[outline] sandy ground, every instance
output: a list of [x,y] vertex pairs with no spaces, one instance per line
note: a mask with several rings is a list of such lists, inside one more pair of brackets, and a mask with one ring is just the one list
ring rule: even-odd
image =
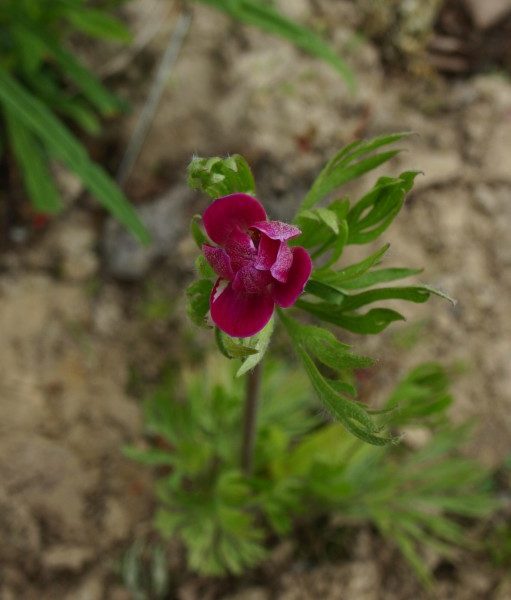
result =
[[[404,307],[409,322],[374,338],[353,339],[357,347],[381,359],[372,388],[376,396],[410,366],[428,358],[463,367],[455,383],[454,419],[474,418],[478,424],[470,452],[492,467],[511,453],[511,270],[511,82],[497,73],[449,83],[433,76],[412,80],[383,71],[376,48],[352,36],[357,17],[349,2],[283,2],[296,18],[315,23],[344,23],[330,34],[338,50],[351,62],[360,83],[357,95],[350,95],[334,70],[257,31],[243,29],[209,10],[197,8],[189,37],[128,188],[147,201],[148,190],[161,190],[143,208],[163,230],[157,251],[145,256],[128,284],[115,278],[118,254],[125,253],[127,263],[135,264],[138,251],[112,226],[100,229],[88,210],[71,209],[29,244],[12,249],[0,257],[0,366],[0,507],[0,599],[92,600],[129,598],[116,574],[121,551],[148,529],[152,506],[149,474],[122,457],[121,447],[143,436],[139,394],[134,375],[153,380],[176,350],[176,331],[192,331],[181,322],[182,306],[177,300],[162,317],[151,317],[155,289],[179,298],[182,279],[190,276],[193,252],[183,233],[191,207],[203,207],[205,200],[183,192],[184,168],[192,153],[204,155],[243,152],[251,162],[258,176],[260,195],[277,217],[289,215],[327,156],[352,138],[408,129],[418,133],[407,144],[408,151],[385,169],[392,174],[410,167],[425,171],[402,214],[384,237],[393,244],[386,265],[426,267],[421,279],[441,288],[459,301],[455,307],[436,299],[425,305]],[[275,576],[272,593],[256,585],[229,597],[247,600],[325,598],[355,600],[420,598],[420,592],[406,565],[389,549],[364,532],[351,561],[317,567],[299,565]],[[441,583],[436,598],[511,598],[510,584],[482,562],[469,559]],[[136,80],[144,62],[166,42],[161,34],[133,62]],[[211,597],[204,585],[191,582],[178,593],[184,599]],[[120,135],[127,139],[137,111],[123,123]],[[131,92],[135,108],[141,104],[144,86]],[[349,187],[354,196],[364,187]]]

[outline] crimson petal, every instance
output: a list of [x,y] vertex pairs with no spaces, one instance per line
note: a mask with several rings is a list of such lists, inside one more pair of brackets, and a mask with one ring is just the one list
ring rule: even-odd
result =
[[254,264],[255,268],[261,270],[270,270],[277,258],[281,243],[277,240],[274,240],[263,234],[260,237],[258,248],[258,254]]
[[233,269],[236,270],[246,265],[254,263],[253,262],[257,251],[253,241],[249,234],[236,227],[229,236],[224,245],[226,251],[230,258]]
[[272,317],[274,306],[274,301],[266,291],[260,294],[247,294],[241,291],[235,291],[230,283],[218,279],[212,291],[210,301],[211,318],[217,327],[232,337],[250,337],[262,330]]
[[228,280],[232,280],[234,277],[230,257],[224,249],[203,244],[202,248],[206,259],[219,277]]
[[207,233],[211,240],[220,245],[224,244],[235,229],[246,230],[255,223],[266,220],[266,213],[263,207],[258,200],[246,194],[236,193],[215,200],[205,211],[203,217],[204,226]]
[[288,247],[286,242],[280,242],[280,247],[275,261],[270,270],[273,277],[278,281],[282,283],[286,283],[289,275],[289,272],[293,262],[293,255],[292,250]]
[[252,294],[259,294],[264,292],[264,288],[272,282],[272,278],[269,271],[258,270],[251,265],[248,265],[238,270],[233,281],[233,289],[236,291],[243,291]]
[[251,228],[255,229],[268,236],[270,239],[284,241],[296,237],[302,233],[300,229],[292,225],[278,221],[264,221],[251,224]]
[[280,307],[287,308],[294,304],[303,291],[312,271],[312,262],[310,256],[304,248],[300,247],[292,247],[293,261],[287,277],[287,281],[284,283],[275,282],[272,287],[271,293],[274,300]]

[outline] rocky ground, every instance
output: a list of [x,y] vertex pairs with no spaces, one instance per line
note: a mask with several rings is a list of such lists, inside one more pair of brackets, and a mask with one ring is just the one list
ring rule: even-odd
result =
[[[382,66],[381,49],[353,35],[361,19],[351,2],[295,0],[280,3],[295,18],[323,29],[356,72],[359,92],[352,96],[333,69],[262,33],[240,27],[207,8],[195,9],[191,30],[142,153],[127,185],[157,241],[150,250],[141,250],[113,222],[102,227],[83,201],[27,241],[14,244],[0,256],[0,366],[0,482],[0,599],[119,600],[130,598],[118,575],[120,558],[130,544],[148,532],[152,507],[151,482],[146,470],[122,458],[121,447],[143,436],[138,380],[154,381],[163,367],[177,355],[176,330],[189,339],[191,328],[182,319],[181,284],[191,273],[193,249],[185,234],[187,218],[205,202],[184,188],[185,165],[193,153],[205,155],[241,152],[252,162],[259,181],[259,194],[277,217],[289,215],[328,155],[353,138],[400,130],[417,132],[407,144],[407,151],[386,168],[393,173],[411,167],[425,171],[401,215],[385,237],[393,245],[386,264],[424,266],[423,280],[438,286],[459,301],[455,307],[439,300],[404,309],[409,322],[375,338],[352,341],[381,360],[367,393],[384,389],[410,366],[428,358],[464,367],[455,384],[454,419],[476,418],[477,426],[470,452],[492,467],[511,453],[511,310],[511,243],[511,82],[501,72],[446,80],[430,70],[419,76]],[[422,594],[404,562],[370,533],[362,531],[351,560],[331,565],[290,564],[270,577],[271,589],[245,584],[230,600],[330,598],[407,600]],[[131,116],[111,126],[109,137],[121,148],[129,136],[147,87],[142,83],[150,62],[167,41],[154,22],[163,22],[170,31],[176,13],[155,0],[145,0],[130,10],[135,26],[141,28],[139,52],[128,57],[129,74],[121,81],[136,107]],[[442,576],[435,599],[511,598],[510,584],[483,559],[467,557]],[[217,586],[191,580],[175,593],[184,600],[214,597]],[[127,65],[116,56],[107,75],[117,79]],[[348,190],[355,195],[362,189],[359,183]]]

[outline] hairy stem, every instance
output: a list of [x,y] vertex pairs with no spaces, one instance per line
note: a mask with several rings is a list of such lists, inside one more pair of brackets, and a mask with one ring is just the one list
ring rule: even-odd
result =
[[252,474],[255,442],[257,429],[257,412],[262,370],[261,363],[259,363],[248,373],[246,390],[244,416],[242,445],[241,464],[244,473],[248,476]]

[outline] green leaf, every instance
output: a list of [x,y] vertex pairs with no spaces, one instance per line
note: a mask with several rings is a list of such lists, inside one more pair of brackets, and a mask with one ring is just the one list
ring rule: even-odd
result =
[[98,38],[127,43],[132,40],[132,35],[128,29],[118,20],[107,15],[104,11],[97,9],[79,7],[75,5],[65,12],[68,19],[77,29],[87,34]]
[[370,367],[374,364],[374,360],[368,357],[355,355],[351,351],[350,346],[344,344],[337,339],[333,333],[323,328],[311,325],[307,325],[285,316],[281,310],[279,314],[287,328],[292,328],[294,337],[304,348],[318,360],[326,366],[337,371],[345,369],[357,369]]
[[79,99],[75,98],[69,100],[61,98],[59,102],[54,104],[54,108],[60,113],[70,118],[83,130],[92,135],[97,135],[101,132],[102,128],[99,120],[95,113]]
[[[344,283],[362,275],[381,259],[391,245],[387,244],[365,259],[338,271],[329,270],[324,267],[315,271],[311,281],[316,284],[314,289],[326,291],[327,287],[332,290],[332,297],[335,290],[340,296],[339,305],[343,300],[344,295],[343,293]],[[315,293],[313,290],[309,293]],[[319,295],[325,299],[329,299]]]
[[288,19],[272,7],[263,3],[259,0],[198,0],[201,2],[223,11],[241,22],[258,27],[263,30],[286,39],[310,54],[324,60],[332,66],[340,73],[350,90],[355,91],[355,78],[351,69],[323,39],[308,29]]
[[247,357],[237,372],[235,377],[241,377],[256,366],[261,361],[269,346],[269,344],[274,328],[274,319],[273,316],[269,322],[262,331],[245,342],[246,345],[255,349],[258,353]]
[[202,327],[206,327],[206,317],[209,310],[209,303],[210,297],[213,287],[213,282],[208,279],[199,279],[190,284],[186,291],[188,302],[188,314],[191,320],[197,325]]
[[236,340],[223,332],[217,327],[215,327],[215,337],[218,347],[223,355],[230,359],[234,359],[238,358],[245,359],[250,356],[258,354],[258,350],[254,348],[235,341]]
[[216,279],[217,277],[216,273],[207,261],[204,255],[200,254],[195,261],[195,267],[197,272],[201,278],[206,279]]
[[245,159],[240,155],[236,154],[227,158],[214,157],[210,158],[206,158],[194,157],[188,167],[188,184],[191,189],[199,190],[214,198],[220,197],[235,193],[255,194],[255,184],[253,176],[249,166]]
[[8,110],[4,111],[10,143],[22,174],[26,191],[35,210],[41,213],[50,214],[58,212],[61,208],[61,202],[48,167],[47,160],[38,142],[27,128]]
[[199,224],[203,221],[201,215],[194,215],[191,220],[190,225],[190,232],[198,248],[202,251],[202,246],[206,243],[210,243],[208,238]]
[[45,49],[44,45],[38,37],[20,23],[10,25],[11,33],[15,43],[18,56],[24,71],[31,74],[38,69],[44,57]]
[[0,101],[6,109],[11,111],[13,116],[42,141],[49,154],[61,161],[79,176],[86,187],[105,207],[143,243],[147,243],[151,240],[148,232],[118,186],[113,181],[102,168],[91,161],[84,148],[76,139],[48,109],[45,105],[27,91],[4,69],[0,68]]
[[393,425],[404,425],[419,419],[423,424],[426,419],[438,421],[439,418],[445,417],[445,412],[452,403],[453,399],[449,392],[449,378],[445,369],[437,363],[424,363],[412,370],[398,384],[386,402],[385,408],[393,411],[389,422]]
[[405,319],[401,314],[393,310],[384,308],[374,308],[364,314],[347,314],[338,306],[322,302],[318,303],[309,302],[302,300],[298,300],[295,306],[307,311],[322,320],[337,325],[354,333],[367,334],[376,334],[381,332],[392,322]]
[[379,269],[365,273],[359,277],[343,282],[342,287],[346,290],[366,288],[375,285],[409,277],[415,275],[422,273],[424,269],[392,268],[388,268],[384,269]]
[[328,228],[332,230],[333,233],[337,235],[339,232],[339,227],[336,213],[333,211],[323,207],[318,207],[320,208],[315,209],[320,219],[326,224]]
[[[341,255],[348,238],[348,226],[345,217],[349,206],[337,200],[327,208],[319,208],[303,211],[296,219],[297,224],[301,230],[302,234],[293,240],[290,245],[302,246],[310,249],[319,246],[311,255],[314,260],[330,251],[330,257],[323,263],[322,270],[337,261]],[[346,206],[346,212],[342,208]]]
[[299,214],[304,210],[311,208],[321,200],[347,182],[359,177],[389,160],[399,153],[399,150],[389,151],[367,156],[381,147],[397,142],[409,134],[405,133],[399,133],[388,135],[380,136],[368,141],[357,141],[350,144],[340,151],[328,162],[314,182],[310,190],[307,194],[300,207]]
[[330,332],[314,327],[303,325],[288,317],[280,310],[279,315],[293,342],[293,346],[301,361],[318,396],[330,413],[343,424],[348,431],[368,443],[376,445],[385,445],[395,440],[391,438],[378,435],[380,429],[373,421],[364,406],[348,397],[344,394],[341,387],[335,381],[332,388],[332,381],[328,381],[319,371],[309,354],[308,350],[315,353],[322,362],[334,368],[340,368],[339,361],[343,361],[347,353],[345,349]]
[[318,280],[313,277],[307,283],[305,287],[305,292],[322,299],[331,304],[340,305],[343,303],[346,294],[335,287]]
[[102,113],[109,116],[114,114],[119,111],[122,106],[121,101],[114,95],[109,92],[92,74],[87,68],[80,64],[72,54],[64,50],[62,46],[52,40],[42,39],[41,41],[46,47],[67,76],[83,93],[86,98]]
[[351,208],[347,218],[349,227],[349,235],[348,244],[366,244],[376,239],[387,229],[399,212],[404,202],[407,192],[412,189],[415,177],[420,173],[415,171],[408,171],[403,173],[397,178],[381,177],[372,190],[361,199]]
[[444,293],[427,286],[410,286],[408,287],[398,287],[380,288],[369,290],[353,295],[344,297],[341,307],[343,311],[349,311],[354,310],[371,303],[382,300],[398,299],[416,303],[423,303],[427,301],[432,294],[434,294],[454,302]]
[[140,449],[133,446],[127,446],[123,448],[123,453],[127,458],[148,466],[163,466],[172,465],[174,462],[172,455],[169,451],[154,449]]
[[305,369],[317,394],[332,415],[340,421],[353,434],[368,443],[375,445],[385,445],[394,441],[394,439],[377,435],[378,427],[372,422],[370,417],[361,405],[335,391],[321,374],[308,354],[298,347],[297,351],[301,359]]

